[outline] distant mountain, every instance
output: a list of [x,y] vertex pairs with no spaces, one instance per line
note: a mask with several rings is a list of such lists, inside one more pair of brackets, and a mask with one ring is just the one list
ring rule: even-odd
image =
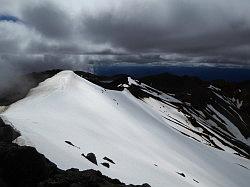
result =
[[[139,80],[165,93],[174,94],[176,98],[189,105],[190,105],[197,110],[201,110],[205,115],[207,119],[213,117],[214,113],[208,112],[207,107],[209,105],[213,106],[217,110],[224,115],[241,131],[242,135],[246,138],[250,137],[250,81],[245,81],[238,83],[233,83],[222,80],[207,81],[203,81],[196,77],[192,77],[186,76],[181,77],[169,74],[159,74],[159,75],[144,77]],[[216,124],[224,121],[219,120],[215,120]]]
[[222,81],[203,81],[194,77],[180,77],[168,74],[163,74],[146,77],[136,80],[126,75],[119,75],[111,77],[101,77],[89,73],[56,70],[40,73],[33,73],[19,79],[0,99],[0,105],[11,105],[2,109],[1,116],[5,123],[10,125],[18,132],[13,143],[34,147],[47,158],[54,163],[61,169],[75,168],[100,170],[104,174],[110,177],[119,179],[127,183],[141,184],[145,182],[155,187],[176,186],[231,186],[248,187],[250,180],[249,174],[250,164],[250,120],[249,103],[250,86],[249,82],[233,83]]

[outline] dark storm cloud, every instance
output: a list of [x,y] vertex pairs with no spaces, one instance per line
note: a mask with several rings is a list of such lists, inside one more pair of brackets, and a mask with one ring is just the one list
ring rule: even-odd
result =
[[42,2],[33,6],[32,5],[26,6],[22,9],[22,18],[27,25],[34,28],[45,36],[54,39],[64,39],[70,37],[72,33],[73,24],[72,21],[66,11],[65,11],[55,4],[53,3],[49,3],[47,0],[46,2]]
[[159,52],[202,55],[230,57],[233,55],[232,51],[237,50],[236,58],[249,58],[249,52],[245,50],[240,50],[243,46],[249,48],[250,44],[250,22],[249,18],[250,14],[244,6],[245,4],[250,8],[250,3],[246,4],[246,1],[236,1],[240,4],[242,2],[242,6],[238,7],[228,6],[226,1],[220,1],[225,3],[225,6],[214,1],[200,2],[194,1],[167,1],[165,4],[164,1],[158,1],[159,5],[151,3],[148,7],[136,7],[131,4],[125,11],[121,11],[119,15],[113,12],[105,11],[95,15],[84,17],[82,27],[82,34],[86,37],[97,43],[102,43],[107,42],[116,47],[122,47],[131,52]]
[[[74,61],[84,63],[76,59],[77,54],[80,59],[82,54],[98,54],[99,58],[92,58],[87,62],[96,63],[157,63],[161,64],[176,63],[212,63],[216,64],[221,63],[250,65],[250,4],[249,0],[241,0],[237,1],[233,0],[160,0],[118,0],[114,1],[94,0],[90,1],[70,0],[51,0],[42,1],[28,0],[24,1],[4,0],[0,0],[5,2],[3,7],[0,7],[0,12],[7,12],[3,15],[9,15],[9,18],[4,17],[0,23],[0,54],[9,54],[8,61],[17,61],[11,54],[26,55],[46,55],[57,56],[61,59],[61,55],[76,56],[73,58],[68,58]],[[15,15],[11,21],[8,21],[12,15]],[[12,21],[15,18],[22,21]],[[114,55],[111,59],[107,55]],[[62,61],[55,58],[55,61],[61,62]],[[24,61],[20,63],[28,63]]]
[[[91,66],[88,66],[89,60],[86,58],[82,58],[78,55],[27,55],[23,54],[19,55],[11,54],[0,54],[0,95],[6,91],[14,80],[15,81],[21,78],[20,76],[31,72],[37,72],[44,71],[50,69],[63,69],[80,70],[90,72],[92,72]],[[19,81],[24,81],[23,79]]]

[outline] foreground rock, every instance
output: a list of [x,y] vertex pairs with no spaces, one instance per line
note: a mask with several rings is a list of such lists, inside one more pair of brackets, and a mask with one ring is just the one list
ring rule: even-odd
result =
[[[27,146],[18,146],[17,144],[6,142],[0,142],[0,187],[16,187],[21,186],[28,187],[32,187],[36,186],[41,187],[106,187],[110,186],[115,187],[125,187],[127,186],[132,187],[136,185],[126,185],[117,179],[112,179],[104,175],[99,171],[92,170],[80,171],[77,169],[70,169],[65,171],[58,169],[56,165],[51,162],[47,159],[41,154],[37,152],[35,148]],[[148,183],[143,185],[138,185],[138,187],[149,187]]]
[[[112,179],[108,177],[103,175],[100,171],[91,170],[79,171],[78,169],[60,170],[55,164],[51,162],[43,155],[37,152],[37,151],[34,147],[24,146],[20,146],[11,142],[19,136],[20,136],[20,133],[16,132],[10,125],[6,125],[0,117],[0,187],[68,187],[110,187],[108,186],[117,187],[137,187],[134,185],[126,185],[117,179]],[[144,184],[142,185],[136,185],[139,187],[148,187],[148,184]],[[87,154],[88,157],[93,157],[94,154]]]
[[94,153],[89,153],[86,155],[82,154],[83,158],[84,157],[91,162],[96,165],[98,165],[97,162],[97,161],[96,157]]
[[54,164],[50,162],[42,155],[37,152],[35,148],[26,146],[19,146],[13,143],[9,143],[1,142],[0,145],[0,178],[9,186],[35,186],[41,181],[48,179],[52,174],[56,173],[58,169]]
[[13,129],[10,125],[6,125],[0,117],[0,142],[12,142],[12,140],[16,139],[19,135],[20,137],[20,133],[19,133]]

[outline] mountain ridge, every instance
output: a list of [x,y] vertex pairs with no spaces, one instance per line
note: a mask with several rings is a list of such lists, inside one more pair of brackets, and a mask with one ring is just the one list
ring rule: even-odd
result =
[[[184,100],[180,95],[161,91],[144,84],[142,80],[137,81],[123,75],[113,78],[102,78],[81,73],[77,76],[72,72],[64,71],[42,82],[23,99],[15,103],[8,108],[1,115],[6,121],[20,130],[23,139],[34,144],[38,151],[43,153],[60,167],[71,168],[73,164],[63,165],[55,150],[60,147],[61,155],[65,154],[72,158],[78,160],[75,166],[85,164],[89,167],[97,168],[87,161],[82,160],[81,150],[94,152],[98,161],[101,157],[108,156],[100,152],[110,152],[108,157],[115,161],[116,165],[108,169],[101,168],[104,173],[113,176],[135,183],[148,182],[154,186],[162,186],[172,184],[180,186],[195,186],[197,180],[204,186],[212,185],[216,186],[211,177],[216,177],[212,172],[208,173],[194,165],[188,157],[184,156],[182,152],[193,157],[205,167],[209,168],[214,172],[215,167],[220,171],[219,167],[226,167],[230,170],[237,171],[243,176],[247,176],[243,171],[231,166],[232,162],[238,162],[248,169],[249,162],[244,158],[249,158],[249,150],[248,133],[245,137],[241,134],[242,130],[227,116],[227,110],[237,120],[244,121],[237,112],[237,107],[233,101],[226,99],[216,87],[205,86],[205,90],[209,90],[211,99],[197,106]],[[130,162],[135,163],[148,174],[142,177],[126,176],[128,171],[123,169],[129,167],[136,169]],[[233,175],[229,171],[224,174],[216,173],[222,177],[226,177],[227,184],[238,186],[240,181],[232,181],[227,177]],[[212,163],[221,162],[218,166],[213,165],[204,165],[203,156]],[[171,154],[186,161],[180,165]],[[91,142],[95,148],[83,144],[83,142]],[[177,173],[182,173],[181,178],[174,175],[174,169]],[[241,186],[247,185],[247,180],[243,180]],[[158,176],[157,181],[152,178],[152,174]],[[149,140],[146,145],[140,140]],[[203,155],[202,151],[206,152],[210,157]],[[125,158],[131,158],[124,160],[120,158],[121,154]],[[47,145],[52,150],[48,150],[43,144]],[[68,147],[65,142],[73,144]],[[203,177],[205,172],[209,179]],[[159,158],[162,163],[156,163]],[[196,172],[201,170],[203,175]],[[167,177],[170,181],[162,180]],[[160,145],[167,150],[160,149]],[[218,153],[214,148],[220,149]],[[15,142],[20,143],[20,138]],[[81,133],[87,137],[81,137]],[[222,164],[228,163],[227,167]],[[151,155],[146,157],[145,153]],[[156,172],[151,174],[150,170]],[[121,144],[125,149],[120,148]],[[128,150],[133,153],[131,156]],[[223,109],[218,109],[219,105]],[[72,122],[74,126],[69,126]],[[58,124],[62,130],[58,129]],[[189,178],[193,174],[193,179]]]

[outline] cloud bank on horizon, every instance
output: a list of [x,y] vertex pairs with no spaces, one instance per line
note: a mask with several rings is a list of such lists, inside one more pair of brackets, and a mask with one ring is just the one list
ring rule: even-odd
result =
[[35,0],[0,0],[0,66],[16,66],[16,64],[29,64],[26,66],[47,66],[53,64],[52,66],[68,64],[74,67],[80,67],[84,64],[122,63],[175,64],[181,64],[190,63],[196,65],[210,65],[225,64],[245,66],[250,66],[250,0],[188,0],[115,0],[111,1],[99,0],[82,1],[78,0],[47,0],[43,1]]

